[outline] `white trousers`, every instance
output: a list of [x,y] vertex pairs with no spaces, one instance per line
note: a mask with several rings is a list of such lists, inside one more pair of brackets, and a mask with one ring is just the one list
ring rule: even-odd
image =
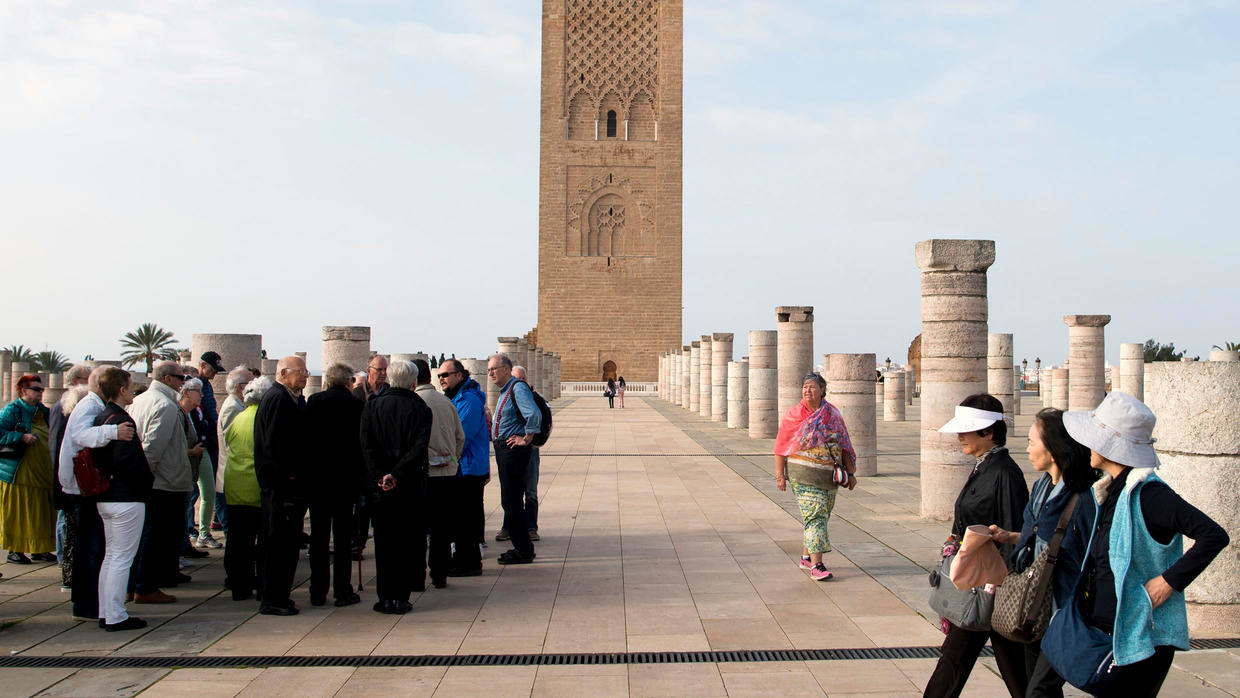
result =
[[138,548],[146,514],[146,504],[141,502],[98,502],[96,506],[104,527],[105,539],[105,551],[98,582],[99,613],[108,625],[118,623],[129,618],[124,604],[131,567]]

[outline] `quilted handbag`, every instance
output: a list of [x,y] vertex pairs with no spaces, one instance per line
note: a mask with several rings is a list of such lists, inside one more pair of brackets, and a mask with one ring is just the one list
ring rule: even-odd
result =
[[1051,586],[1060,547],[1080,494],[1074,492],[1065,506],[1049,544],[1029,567],[1022,571],[1008,574],[996,592],[992,623],[993,629],[1008,639],[1024,643],[1037,642],[1043,635],[1051,619],[1052,597]]

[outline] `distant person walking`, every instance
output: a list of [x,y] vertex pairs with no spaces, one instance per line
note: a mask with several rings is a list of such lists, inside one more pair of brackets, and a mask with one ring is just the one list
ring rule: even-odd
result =
[[606,386],[604,392],[605,397],[607,397],[609,404],[609,409],[614,409],[615,398],[617,389],[616,383],[614,379],[609,377],[607,380]]
[[620,408],[622,409],[626,406],[624,400],[626,388],[626,382],[623,376],[620,376],[616,384],[616,394],[618,398]]

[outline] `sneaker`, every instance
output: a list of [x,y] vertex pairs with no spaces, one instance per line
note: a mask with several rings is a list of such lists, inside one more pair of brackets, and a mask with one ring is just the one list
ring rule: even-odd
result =
[[800,561],[799,565],[801,569],[812,569],[814,565],[811,561],[810,556],[804,555],[800,557]]
[[821,562],[810,569],[810,578],[816,581],[826,581],[833,578],[833,575]]
[[10,552],[7,556],[7,562],[17,564],[21,564],[26,565],[31,564],[31,560],[22,552]]
[[195,543],[198,548],[202,548],[219,549],[223,547],[221,543],[217,541],[209,534],[199,536]]
[[529,529],[528,532],[529,539],[536,542],[541,540],[540,536],[537,529]]
[[147,621],[131,616],[125,620],[114,624],[106,624],[101,618],[100,622],[105,631],[111,632],[133,630],[139,629],[147,627]]
[[53,563],[57,563],[57,557],[52,553],[35,553],[30,556],[31,560],[36,562]]
[[498,563],[502,565],[525,564],[529,564],[533,562],[536,554],[523,554],[513,549],[499,556]]
[[502,529],[495,535],[495,540],[501,542],[510,540],[510,536],[507,529]]
[[285,606],[267,605],[265,604],[260,607],[259,613],[263,615],[286,616],[291,616],[299,614],[299,610],[295,605],[291,604]]
[[352,593],[345,597],[337,598],[334,603],[334,607],[344,607],[360,603],[360,596],[356,593]]

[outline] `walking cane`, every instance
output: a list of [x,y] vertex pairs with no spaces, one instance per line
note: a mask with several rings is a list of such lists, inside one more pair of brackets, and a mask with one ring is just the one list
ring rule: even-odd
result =
[[[358,570],[358,580],[357,591],[364,591],[362,575],[362,553],[364,541],[361,530],[362,522],[362,517],[359,515],[355,517],[359,543],[359,552],[357,560]],[[361,500],[359,500],[358,508],[361,509]]]

